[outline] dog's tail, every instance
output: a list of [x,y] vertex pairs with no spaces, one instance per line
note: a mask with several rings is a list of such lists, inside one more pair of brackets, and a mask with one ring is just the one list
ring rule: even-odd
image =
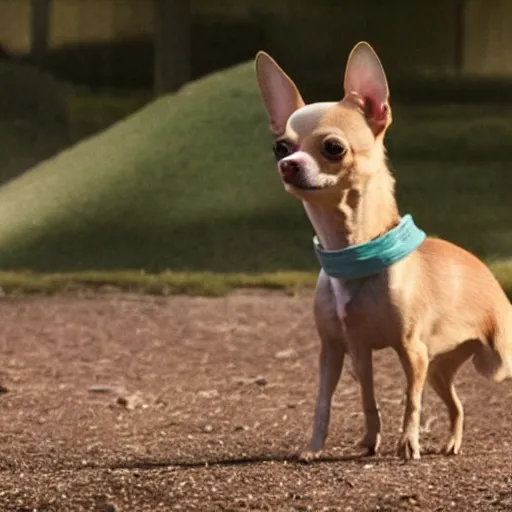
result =
[[480,374],[496,382],[500,382],[506,379],[512,379],[512,307],[509,307],[505,313],[505,320],[501,322],[497,322],[494,331],[487,344],[482,344],[475,353],[472,360],[475,367]]

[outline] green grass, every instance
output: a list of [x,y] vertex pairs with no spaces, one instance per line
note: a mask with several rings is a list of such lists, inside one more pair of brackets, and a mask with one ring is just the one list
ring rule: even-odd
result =
[[[267,123],[256,87],[252,63],[212,75],[186,87],[178,95],[162,98],[101,133],[82,142],[0,188],[0,268],[8,271],[31,271],[20,275],[29,282],[49,283],[50,290],[95,275],[109,284],[115,279],[143,289],[166,287],[175,290],[227,290],[235,286],[301,287],[300,283],[313,283],[317,265],[311,246],[312,230],[299,202],[282,192],[271,155]],[[449,239],[493,263],[503,283],[510,282],[512,250],[511,214],[512,106],[468,105],[394,106],[394,118],[387,144],[393,170],[397,177],[400,211],[410,212],[429,233]],[[85,98],[75,97],[71,114],[83,120],[94,104]],[[113,102],[104,119],[117,119],[119,103]],[[143,103],[143,99],[121,98],[129,109]],[[34,272],[52,273],[39,277]]]
[[[0,289],[3,294],[10,295],[43,294],[53,294],[61,292],[114,291],[125,291],[156,295],[173,295],[180,294],[204,296],[222,296],[236,289],[265,289],[293,293],[314,288],[318,272],[279,272],[254,274],[200,272],[190,273],[167,272],[148,274],[144,272],[128,271],[91,271],[63,273],[38,273],[14,271],[0,271]],[[512,300],[512,261],[491,263],[491,269],[500,281],[508,297]]]
[[152,91],[143,89],[123,90],[123,91],[103,89],[99,91],[93,91],[87,88],[77,87],[72,89],[66,97],[69,116],[69,121],[72,138],[76,141],[106,129],[130,114],[143,107],[152,100]]
[[[278,272],[249,274],[245,273],[177,272],[148,273],[133,271],[91,271],[60,273],[40,273],[13,271],[0,271],[0,291],[6,295],[53,294],[61,292],[114,291],[125,291],[156,295],[173,295],[180,294],[204,296],[222,296],[236,289],[265,289],[293,293],[314,288],[316,283],[318,272]],[[502,285],[508,297],[512,300],[512,260],[491,263],[491,269]]]
[[317,272],[284,272],[255,274],[233,273],[214,273],[210,272],[190,273],[165,272],[154,274],[132,271],[118,271],[108,272],[90,271],[70,273],[36,273],[15,271],[17,272],[0,272],[0,288],[4,294],[11,295],[36,293],[41,294],[50,294],[66,291],[81,291],[109,289],[159,295],[182,294],[208,296],[221,296],[236,289],[249,289],[253,288],[283,291],[289,293],[311,288],[316,284]]
[[66,98],[69,88],[38,69],[25,65],[0,59],[0,184],[13,178],[71,143]]

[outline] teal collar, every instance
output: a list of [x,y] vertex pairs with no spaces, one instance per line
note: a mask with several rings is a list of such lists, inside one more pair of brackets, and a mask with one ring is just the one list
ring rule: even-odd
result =
[[426,237],[426,233],[418,228],[410,215],[405,215],[397,226],[385,234],[367,243],[348,247],[340,250],[330,251],[322,248],[317,237],[313,239],[316,254],[322,268],[330,277],[348,279],[353,279],[365,277],[379,273],[410,254],[420,246]]

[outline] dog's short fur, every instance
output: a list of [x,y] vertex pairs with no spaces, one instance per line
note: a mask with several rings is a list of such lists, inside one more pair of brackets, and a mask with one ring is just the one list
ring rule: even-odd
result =
[[[398,355],[406,376],[406,403],[398,454],[407,459],[420,457],[419,430],[422,393],[427,380],[446,405],[450,420],[450,435],[444,449],[450,455],[460,451],[463,426],[463,409],[454,387],[454,377],[461,364],[471,357],[479,373],[498,381],[512,376],[512,308],[505,294],[487,267],[473,255],[447,241],[427,238],[416,251],[379,274],[369,278],[345,281],[328,277],[322,270],[318,279],[314,307],[317,330],[321,339],[320,380],[311,441],[301,456],[307,460],[317,455],[323,447],[327,436],[332,396],[340,377],[345,355],[350,355],[360,385],[365,419],[365,434],[361,444],[374,454],[380,443],[381,419],[374,394],[372,350],[392,347]],[[384,71],[377,56],[367,43],[359,43],[350,54],[345,74],[343,99],[337,102],[305,104],[294,83],[268,54],[261,52],[256,57],[257,78],[275,142],[274,150],[285,189],[302,201],[323,248],[334,250],[370,241],[396,226],[400,219],[394,193],[394,180],[386,164],[384,135],[391,122],[388,87]]]

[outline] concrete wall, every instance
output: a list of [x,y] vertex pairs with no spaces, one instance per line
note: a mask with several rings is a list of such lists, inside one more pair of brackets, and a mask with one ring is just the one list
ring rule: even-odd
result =
[[[461,13],[459,0],[338,0],[192,0],[193,19],[192,36],[192,66],[195,76],[251,58],[258,49],[263,48],[269,51],[294,75],[308,83],[341,80],[341,72],[349,49],[357,40],[366,39],[377,48],[387,70],[394,74],[439,71],[461,71],[482,75],[512,74],[512,0],[467,0],[465,10]],[[53,0],[50,21],[50,51],[72,46],[139,40],[146,45],[144,51],[133,52],[133,62],[126,56],[124,66],[130,63],[135,74],[142,58],[146,61],[153,30],[152,0]],[[30,0],[0,0],[0,44],[13,53],[25,54],[30,50],[29,29]],[[117,65],[106,57],[102,62],[105,69]],[[89,70],[97,66],[93,58],[89,65]]]
[[0,0],[0,44],[7,50],[12,53],[20,54],[28,52],[30,48],[30,29],[29,25],[30,15],[30,0]]
[[153,29],[152,4],[149,0],[54,0],[51,18],[51,34],[50,47],[55,48],[68,44],[73,44],[77,42],[104,42],[119,39],[135,38],[151,34]]
[[[70,44],[114,41],[119,39],[134,38],[145,36],[150,37],[153,29],[152,10],[152,2],[148,0],[52,0],[50,15],[50,34],[49,49],[55,49]],[[30,49],[29,19],[30,15],[30,0],[0,0],[0,43],[9,51],[16,53],[27,53]]]
[[463,55],[463,70],[468,73],[487,76],[496,76],[503,75],[512,76],[512,0],[472,0],[467,3],[465,13]]

